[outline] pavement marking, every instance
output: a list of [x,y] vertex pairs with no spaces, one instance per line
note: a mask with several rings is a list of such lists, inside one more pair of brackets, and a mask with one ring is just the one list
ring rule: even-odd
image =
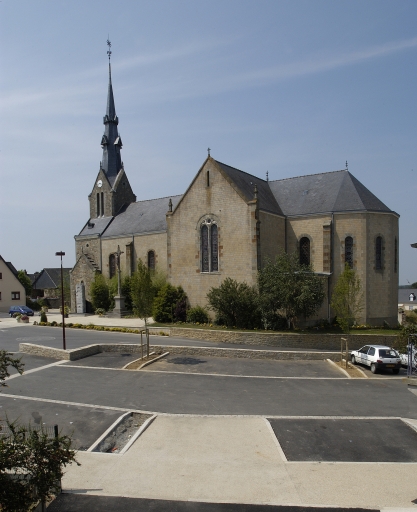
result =
[[29,341],[49,341],[57,339],[55,337],[41,336],[35,336],[33,337],[27,337],[17,338],[16,341],[26,342]]
[[270,423],[266,417],[262,418],[266,424],[267,428],[267,429],[271,435],[280,455],[281,459],[285,462],[289,462],[283,450],[275,433],[274,432]]
[[[141,373],[151,373],[174,374],[184,375],[203,376],[225,377],[242,378],[272,379],[286,379],[317,380],[344,380],[340,377],[302,377],[304,376],[296,377],[273,376],[239,375],[228,374],[206,373],[193,373],[174,371],[152,370],[140,370],[140,374]],[[82,366],[65,364],[62,368],[68,368],[104,370],[123,371],[127,371],[134,372],[139,370],[128,370],[121,368],[91,367],[93,366]]]
[[15,378],[25,376],[32,373],[36,372],[65,363],[65,360],[61,360],[56,362],[29,370],[25,371],[22,375],[18,373],[10,376],[5,379],[5,380],[9,380]]
[[92,408],[111,410],[126,412],[135,412],[143,414],[149,414],[151,411],[136,410],[136,409],[107,406],[102,405],[81,403],[65,401],[50,399],[43,398],[31,397],[20,395],[7,394],[2,392],[0,398],[3,397],[12,398],[15,400],[19,399],[32,401],[52,403],[67,405]]

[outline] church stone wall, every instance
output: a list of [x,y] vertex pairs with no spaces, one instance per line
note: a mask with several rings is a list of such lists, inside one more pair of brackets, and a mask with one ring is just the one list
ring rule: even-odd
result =
[[76,241],[76,262],[83,253],[88,255],[92,258],[99,269],[101,269],[101,260],[100,256],[101,252],[100,242],[100,238],[97,236],[93,238],[81,238]]
[[293,218],[289,218],[287,222],[287,252],[291,253],[296,252],[299,254],[299,243],[301,238],[306,237],[310,239],[310,261],[313,267],[316,272],[324,272],[324,267],[323,262],[325,258],[323,250],[324,242],[323,227],[331,221],[331,215],[323,215],[321,216],[310,216]]
[[260,244],[260,267],[262,268],[266,263],[269,260],[273,261],[277,255],[285,250],[285,219],[276,215],[261,211],[258,214],[260,224],[259,228]]
[[[398,218],[393,214],[387,214],[369,213],[367,216],[367,236],[368,248],[366,260],[368,276],[366,286],[367,306],[367,311],[368,323],[375,325],[381,325],[384,320],[394,327],[398,321],[398,254],[397,257],[397,267],[396,272],[394,266],[395,254],[395,238],[397,238],[397,248],[398,246]],[[376,242],[377,236],[381,236],[383,241],[382,246],[382,269],[378,270],[375,266]]]
[[167,234],[166,232],[160,233],[144,235],[135,235],[134,240],[135,268],[137,267],[137,262],[140,258],[146,266],[148,263],[148,252],[152,250],[155,252],[155,269],[162,272],[167,273]]
[[[257,272],[253,268],[253,252],[250,248],[256,243],[256,226],[252,218],[253,208],[244,201],[212,162],[208,160],[197,176],[175,211],[167,217],[168,227],[168,269],[170,280],[174,285],[181,285],[187,293],[191,306],[206,304],[206,295],[211,287],[218,287],[227,276],[252,285]],[[214,219],[218,225],[219,263],[219,271],[211,273],[200,273],[200,223],[207,217]],[[207,187],[207,171],[210,172],[210,185]]]

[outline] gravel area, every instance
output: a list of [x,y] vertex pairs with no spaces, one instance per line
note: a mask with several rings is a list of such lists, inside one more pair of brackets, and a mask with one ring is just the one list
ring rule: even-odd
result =
[[151,417],[151,415],[137,413],[133,413],[129,416],[126,416],[122,422],[98,445],[93,451],[105,453],[119,453],[147,419]]

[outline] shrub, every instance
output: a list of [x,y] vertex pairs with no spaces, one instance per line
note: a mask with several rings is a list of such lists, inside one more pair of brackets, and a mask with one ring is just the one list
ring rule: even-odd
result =
[[106,311],[102,308],[98,308],[95,310],[95,314],[97,315],[101,315],[99,316],[105,315]]
[[[155,321],[160,322],[173,322],[177,320],[181,321],[185,320],[184,309],[184,303],[187,299],[186,295],[181,286],[175,287],[168,283],[165,283],[160,290],[154,300],[152,314]],[[178,304],[182,301],[182,305]]]
[[37,300],[37,303],[42,307],[48,307],[49,309],[50,305],[48,301],[47,298],[42,297]]
[[46,323],[47,321],[47,317],[44,311],[42,311],[40,317],[40,322],[42,323]]
[[26,306],[30,308],[34,311],[38,311],[41,309],[41,305],[36,301],[32,300],[28,297],[26,299]]
[[240,283],[230,278],[226,278],[218,288],[212,288],[208,291],[207,297],[209,308],[215,312],[217,317],[229,327],[247,328],[251,329],[260,325],[260,312],[258,308],[258,294],[254,288],[245,283]]
[[101,308],[108,312],[111,303],[109,295],[109,287],[104,276],[100,273],[96,272],[94,280],[91,286],[91,290],[90,291],[93,305],[95,309]]
[[187,315],[187,322],[194,323],[208,323],[209,318],[208,315],[207,311],[202,307],[198,305],[188,310]]

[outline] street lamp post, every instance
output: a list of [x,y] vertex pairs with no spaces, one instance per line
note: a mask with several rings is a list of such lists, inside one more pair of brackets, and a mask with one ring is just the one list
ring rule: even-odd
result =
[[56,256],[60,256],[61,260],[61,303],[62,317],[63,339],[63,349],[66,350],[65,326],[65,313],[64,296],[63,275],[63,266],[62,257],[65,256],[65,252],[59,251],[61,252],[56,252]]

